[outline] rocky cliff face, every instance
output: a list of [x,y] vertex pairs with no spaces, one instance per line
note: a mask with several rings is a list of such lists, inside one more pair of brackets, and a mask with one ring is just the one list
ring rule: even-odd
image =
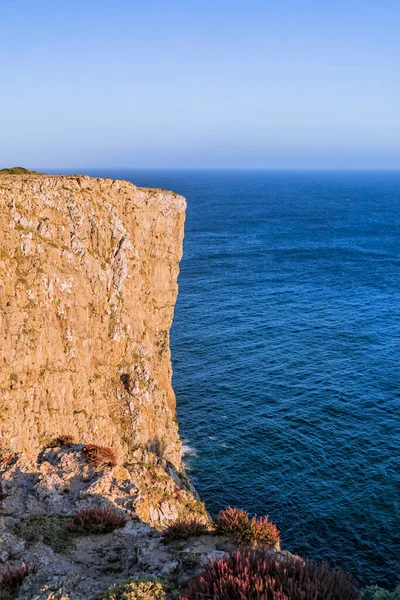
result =
[[125,459],[138,450],[148,451],[181,470],[181,448],[175,415],[175,399],[171,384],[169,335],[177,292],[177,279],[182,249],[185,199],[165,190],[141,189],[127,182],[78,176],[17,175],[1,174],[0,183],[0,440],[12,451],[23,452],[30,458],[34,457],[49,439],[66,434],[83,443],[99,443],[113,447],[120,459]]
[[[140,189],[129,183],[81,176],[57,177],[17,171],[0,174],[0,600],[86,600],[129,576],[168,576],[172,583],[199,568],[203,553],[215,553],[217,541],[206,539],[185,549],[166,547],[158,530],[183,518],[209,524],[209,517],[183,471],[171,376],[169,337],[177,291],[177,278],[182,251],[185,199],[165,190]],[[89,522],[105,510],[109,520],[120,518],[125,525],[78,535],[67,544],[69,520],[83,511],[90,510]],[[24,569],[23,562],[32,567],[31,575],[21,588],[21,580],[11,585],[7,577]]]

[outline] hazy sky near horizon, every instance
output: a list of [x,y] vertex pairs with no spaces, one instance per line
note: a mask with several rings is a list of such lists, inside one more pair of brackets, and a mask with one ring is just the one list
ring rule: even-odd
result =
[[400,168],[400,0],[115,0],[62,0],[0,0],[0,166],[24,165],[31,168],[138,167],[375,168]]

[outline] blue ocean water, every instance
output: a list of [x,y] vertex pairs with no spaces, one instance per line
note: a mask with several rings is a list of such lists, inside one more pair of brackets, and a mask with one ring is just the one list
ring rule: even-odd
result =
[[351,572],[360,582],[393,585],[400,582],[400,371],[400,173],[223,171],[107,171],[100,174],[128,179],[138,185],[169,188],[185,195],[188,201],[184,254],[179,282],[180,288],[171,339],[175,387],[182,436],[195,453],[187,455],[191,476],[208,508],[215,512],[230,504],[260,515],[269,514],[282,531],[282,547],[314,559],[324,559]]

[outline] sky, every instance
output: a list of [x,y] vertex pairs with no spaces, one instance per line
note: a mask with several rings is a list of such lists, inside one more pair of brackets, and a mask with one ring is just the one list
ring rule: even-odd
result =
[[80,168],[350,168],[373,169],[400,168],[400,0],[86,0],[0,0],[0,166],[59,169]]

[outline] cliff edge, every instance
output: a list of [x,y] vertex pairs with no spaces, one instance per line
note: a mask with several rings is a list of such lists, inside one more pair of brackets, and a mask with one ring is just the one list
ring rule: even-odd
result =
[[10,174],[0,173],[0,439],[10,450],[34,457],[49,439],[67,434],[84,443],[100,443],[113,448],[120,459],[125,459],[139,449],[152,452],[181,471],[181,448],[175,414],[175,399],[171,384],[169,335],[177,293],[177,279],[182,251],[186,199],[174,193],[158,189],[141,189],[127,182],[81,176],[53,176],[30,173]]

